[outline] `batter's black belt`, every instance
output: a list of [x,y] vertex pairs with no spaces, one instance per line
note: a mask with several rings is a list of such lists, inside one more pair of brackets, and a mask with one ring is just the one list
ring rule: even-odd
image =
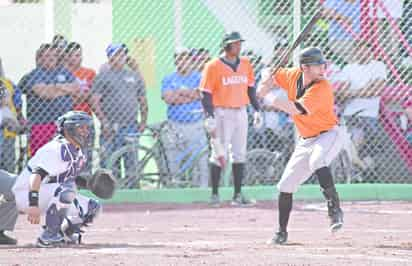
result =
[[302,137],[303,139],[307,139],[314,138],[320,136],[320,135],[325,133],[329,131],[327,129],[326,131],[322,131],[318,134],[313,136],[307,137]]
[[[47,176],[47,178],[46,176],[47,180],[46,184],[57,183],[57,177],[55,176]],[[27,170],[31,173],[33,172],[31,167],[28,164],[27,166]]]

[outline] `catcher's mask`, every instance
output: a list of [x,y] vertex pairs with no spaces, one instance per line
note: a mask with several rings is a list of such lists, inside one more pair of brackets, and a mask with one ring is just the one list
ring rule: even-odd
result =
[[58,118],[57,123],[58,133],[63,135],[67,138],[67,135],[83,148],[88,147],[90,140],[89,136],[93,122],[92,117],[86,113],[81,111],[70,111]]

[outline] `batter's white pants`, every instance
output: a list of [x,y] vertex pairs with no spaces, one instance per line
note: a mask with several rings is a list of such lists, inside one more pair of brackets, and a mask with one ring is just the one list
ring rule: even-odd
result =
[[343,146],[344,138],[344,132],[339,126],[335,126],[333,129],[316,137],[305,139],[300,138],[297,143],[294,151],[277,186],[277,187],[280,192],[291,193],[295,193],[297,190],[300,184],[304,183],[315,171],[323,167],[329,166],[332,161],[340,152]]

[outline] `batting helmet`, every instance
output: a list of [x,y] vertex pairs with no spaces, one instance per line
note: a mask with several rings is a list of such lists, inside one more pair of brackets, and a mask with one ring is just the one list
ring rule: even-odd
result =
[[302,65],[317,65],[326,64],[326,61],[322,52],[321,49],[320,49],[316,47],[309,47],[302,50],[299,56],[299,64]]
[[65,114],[59,117],[57,121],[58,133],[67,136],[67,134],[74,140],[83,148],[88,146],[89,142],[89,135],[83,135],[79,132],[78,128],[84,125],[87,125],[90,133],[90,129],[93,123],[92,117],[86,113],[81,111],[70,111]]
[[234,31],[232,32],[231,32],[224,34],[222,43],[222,47],[225,48],[226,48],[232,43],[239,41],[243,42],[244,40],[241,36],[239,32]]

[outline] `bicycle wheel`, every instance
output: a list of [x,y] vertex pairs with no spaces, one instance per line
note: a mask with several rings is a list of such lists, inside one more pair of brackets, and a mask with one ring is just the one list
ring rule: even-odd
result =
[[283,170],[285,166],[282,160],[279,152],[273,152],[263,149],[254,149],[247,152],[246,173],[246,177],[243,183],[244,185],[273,184],[280,180]]
[[[203,181],[207,185],[209,177],[208,160],[209,147],[205,146],[196,154],[192,161],[190,166],[185,172],[185,178],[186,182],[184,185],[188,187],[193,186],[197,186],[201,184],[203,180],[200,180],[206,176],[203,175],[206,175],[207,179]],[[205,171],[206,173],[203,172]]]
[[113,174],[118,180],[119,187],[124,188],[156,188],[160,186],[161,175],[159,166],[154,153],[153,153],[152,149],[139,145],[130,145],[121,148],[112,154],[109,159],[107,165],[110,170],[112,170]]

